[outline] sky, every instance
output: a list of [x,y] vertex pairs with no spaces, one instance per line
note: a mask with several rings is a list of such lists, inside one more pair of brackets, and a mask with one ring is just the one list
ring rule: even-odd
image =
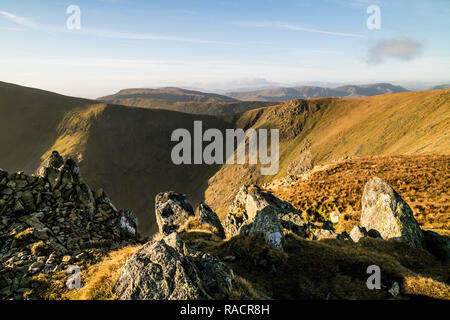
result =
[[[0,81],[35,87],[73,96],[96,98],[125,88],[174,86],[218,92],[242,88],[258,88],[307,84],[330,85],[387,82],[413,87],[450,83],[450,49],[449,32],[450,0],[419,1],[415,0],[205,0],[166,0],[162,1],[136,0],[0,0]],[[79,29],[73,27],[79,17],[67,9],[73,5],[80,9]],[[380,18],[375,20],[370,6],[379,8]],[[368,28],[367,19],[373,24],[379,22],[376,28]]]

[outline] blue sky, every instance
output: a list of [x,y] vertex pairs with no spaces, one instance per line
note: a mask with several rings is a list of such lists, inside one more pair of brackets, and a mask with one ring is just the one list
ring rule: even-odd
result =
[[[201,0],[181,1],[96,0],[44,1],[2,0],[0,4],[0,80],[41,88],[66,94],[93,98],[131,87],[179,86],[213,91],[247,87],[255,88],[274,85],[294,85],[317,82],[326,84],[349,83],[390,82],[413,86],[450,82],[450,51],[449,32],[450,0],[417,1],[328,0]],[[68,30],[65,24],[69,16],[65,10],[71,5],[77,5],[81,10],[81,30]],[[381,30],[369,30],[366,25],[369,14],[365,11],[369,5],[378,5],[381,11]]]

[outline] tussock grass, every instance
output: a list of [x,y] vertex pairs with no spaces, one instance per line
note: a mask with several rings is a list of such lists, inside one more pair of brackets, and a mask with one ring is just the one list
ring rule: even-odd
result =
[[299,210],[311,216],[321,216],[326,219],[333,210],[338,210],[343,214],[338,225],[338,231],[350,231],[354,225],[359,225],[361,206],[361,199],[366,181],[375,176],[380,177],[393,187],[411,207],[415,216],[422,228],[432,230],[447,235],[450,230],[448,183],[450,179],[450,156],[444,155],[403,155],[396,156],[361,157],[332,164],[328,168],[312,173],[307,181],[300,180],[288,186],[272,188],[274,195],[290,203]]

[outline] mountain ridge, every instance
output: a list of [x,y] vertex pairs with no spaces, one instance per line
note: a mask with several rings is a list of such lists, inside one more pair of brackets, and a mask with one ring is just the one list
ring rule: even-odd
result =
[[261,90],[242,92],[228,92],[227,95],[231,97],[245,101],[248,100],[276,101],[285,101],[295,99],[322,98],[327,97],[353,97],[372,96],[382,94],[392,93],[407,92],[408,90],[400,86],[395,86],[388,83],[373,83],[375,84],[357,85],[347,85],[334,88],[311,86],[285,87]]
[[173,87],[165,87],[157,89],[124,89],[115,94],[98,98],[97,100],[103,102],[128,106],[155,109],[162,109],[195,114],[218,115],[223,115],[241,113],[253,109],[267,106],[274,104],[270,102],[255,101],[247,102],[241,101],[227,96],[211,93],[205,93],[203,92]]

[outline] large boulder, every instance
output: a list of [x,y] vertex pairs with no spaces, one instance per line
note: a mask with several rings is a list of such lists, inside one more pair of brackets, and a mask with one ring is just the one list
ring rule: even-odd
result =
[[212,226],[217,230],[218,234],[221,238],[225,238],[225,232],[223,227],[218,216],[217,215],[206,203],[203,202],[199,204],[199,205],[197,213],[200,221],[201,222],[208,224]]
[[230,207],[230,212],[227,216],[224,222],[224,227],[226,232],[229,237],[235,236],[241,233],[240,229],[245,226],[254,221],[259,212],[268,207],[272,208],[278,218],[292,223],[284,223],[291,227],[292,224],[303,225],[299,212],[289,203],[281,200],[269,193],[264,191],[259,187],[255,185],[251,186],[242,186]]
[[209,256],[193,256],[187,255],[186,243],[180,239],[175,232],[160,241],[150,241],[129,258],[122,269],[122,273],[114,290],[119,299],[124,300],[181,300],[214,299],[226,299],[233,288],[234,274],[230,268],[213,257]]
[[411,245],[418,248],[424,248],[423,235],[418,223],[415,219],[412,211],[409,206],[392,187],[378,177],[373,177],[365,186],[362,199],[361,227],[362,226],[369,230],[373,229],[379,232],[384,240],[393,238]]
[[156,195],[155,200],[155,209],[156,219],[160,233],[167,235],[178,230],[182,225],[186,223],[190,216],[194,216],[194,211],[187,199],[185,195],[170,191],[168,192],[163,192]]
[[267,244],[276,249],[282,249],[284,241],[283,227],[280,220],[272,207],[269,206],[259,211],[254,221],[249,228],[249,235],[255,235],[261,237],[265,240]]

